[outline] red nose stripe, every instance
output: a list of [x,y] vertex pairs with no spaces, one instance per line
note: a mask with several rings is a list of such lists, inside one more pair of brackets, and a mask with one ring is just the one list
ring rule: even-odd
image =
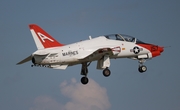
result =
[[161,53],[162,52],[164,51],[164,47],[157,46],[152,44],[138,44],[138,45],[143,47],[147,49],[151,52],[153,58],[154,57],[159,56]]
[[162,52],[164,51],[164,47],[158,47],[158,49],[161,53]]
[[149,44],[138,44],[138,45],[147,49],[150,51],[151,51],[151,46],[153,45]]
[[151,52],[153,58],[154,57],[161,55],[160,54],[160,52],[158,51],[153,51],[155,52]]

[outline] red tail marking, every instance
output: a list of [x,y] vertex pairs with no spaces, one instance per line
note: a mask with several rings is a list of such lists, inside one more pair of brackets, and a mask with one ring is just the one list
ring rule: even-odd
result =
[[41,42],[43,44],[44,48],[48,48],[62,46],[64,45],[62,44],[57,41],[51,36],[41,28],[37,25],[35,24],[30,24],[29,27],[31,29],[33,29],[38,37],[38,38]]

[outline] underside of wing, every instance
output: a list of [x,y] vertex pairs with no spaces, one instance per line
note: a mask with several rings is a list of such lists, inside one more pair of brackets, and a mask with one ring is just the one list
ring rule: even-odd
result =
[[61,69],[65,70],[68,66],[69,65],[50,65],[50,68],[57,69]]

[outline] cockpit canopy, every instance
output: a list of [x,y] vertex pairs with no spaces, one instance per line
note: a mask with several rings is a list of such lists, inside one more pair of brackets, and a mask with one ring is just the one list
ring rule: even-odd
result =
[[134,37],[128,35],[122,34],[112,34],[110,35],[106,35],[104,36],[108,39],[118,40],[128,42],[141,43],[145,43],[139,40]]

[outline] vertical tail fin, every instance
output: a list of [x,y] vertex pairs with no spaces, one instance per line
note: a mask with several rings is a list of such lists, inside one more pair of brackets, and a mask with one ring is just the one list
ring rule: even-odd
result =
[[51,36],[41,28],[37,25],[35,24],[30,24],[29,27],[33,37],[36,45],[38,49],[41,49],[54,47],[63,46],[63,44],[62,44],[57,41]]

